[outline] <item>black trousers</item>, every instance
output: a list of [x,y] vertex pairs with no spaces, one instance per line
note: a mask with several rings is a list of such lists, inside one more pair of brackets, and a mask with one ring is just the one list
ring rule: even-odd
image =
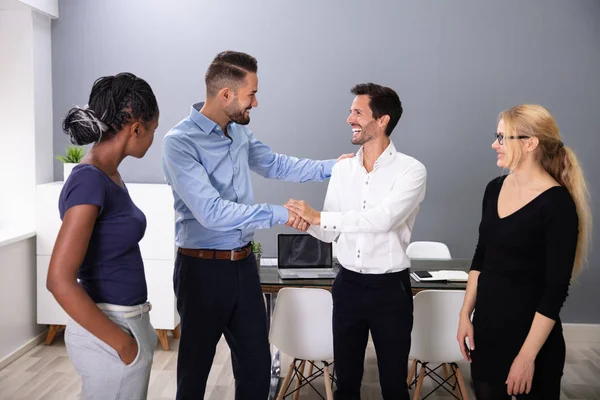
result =
[[266,399],[269,391],[270,377],[270,349],[268,339],[266,312],[255,257],[251,256],[239,261],[200,259],[178,254],[175,262],[174,285],[178,311],[181,318],[181,333],[177,366],[177,399],[203,399],[209,374],[218,342],[223,334],[231,350],[233,371],[236,389],[235,399]]
[[408,372],[408,359],[411,342],[411,332],[413,324],[413,301],[408,271],[386,274],[362,274],[341,268],[333,285],[332,291],[334,304],[333,315],[334,356],[337,381],[336,400],[349,400],[360,399],[360,393],[365,353],[370,330],[376,351],[382,395],[385,400],[410,399],[406,380]]

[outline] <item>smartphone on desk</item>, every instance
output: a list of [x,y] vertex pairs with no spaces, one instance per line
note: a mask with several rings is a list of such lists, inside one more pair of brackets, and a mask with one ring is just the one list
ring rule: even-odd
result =
[[422,279],[425,278],[432,278],[433,276],[427,271],[414,271],[414,274],[418,276],[418,277]]

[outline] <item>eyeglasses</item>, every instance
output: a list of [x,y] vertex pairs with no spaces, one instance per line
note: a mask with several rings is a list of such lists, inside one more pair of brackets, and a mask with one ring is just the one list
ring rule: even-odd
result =
[[[504,134],[500,133],[494,133],[494,135],[496,139],[500,145],[503,145],[504,139],[505,138]],[[522,135],[518,135],[520,136],[507,136],[508,139],[523,139],[530,138],[530,136]]]

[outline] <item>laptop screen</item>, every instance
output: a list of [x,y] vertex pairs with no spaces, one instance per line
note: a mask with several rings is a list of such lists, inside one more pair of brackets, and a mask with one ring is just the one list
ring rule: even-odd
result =
[[331,268],[333,263],[332,254],[332,244],[321,241],[308,234],[278,234],[278,268]]

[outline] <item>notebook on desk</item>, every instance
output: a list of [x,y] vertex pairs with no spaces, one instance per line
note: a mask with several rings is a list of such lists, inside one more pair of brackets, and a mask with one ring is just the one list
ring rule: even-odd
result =
[[456,270],[441,270],[439,271],[417,271],[411,272],[411,276],[415,281],[420,282],[467,282],[468,278],[468,273],[464,271]]
[[336,274],[333,265],[332,244],[323,242],[307,234],[278,234],[277,259],[278,273],[281,279],[330,279],[335,278]]

